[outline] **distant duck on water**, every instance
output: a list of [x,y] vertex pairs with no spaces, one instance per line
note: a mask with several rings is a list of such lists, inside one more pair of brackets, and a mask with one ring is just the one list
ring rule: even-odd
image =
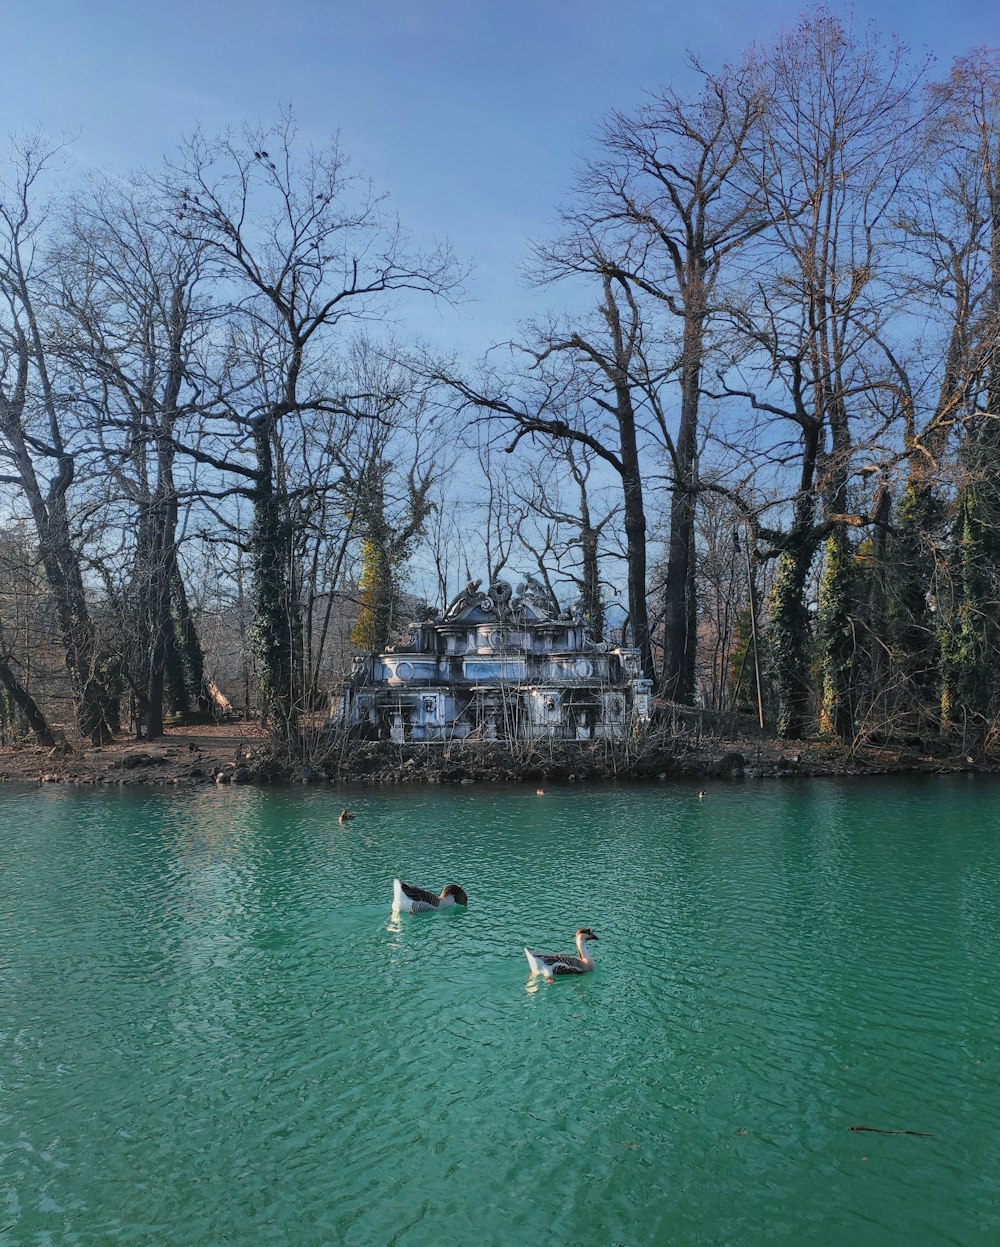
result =
[[469,900],[464,890],[456,884],[447,884],[438,895],[395,879],[393,883],[394,890],[392,911],[414,913],[432,911],[460,906],[467,906]]
[[587,950],[588,941],[599,938],[590,928],[579,928],[575,934],[575,942],[579,956],[568,954],[547,954],[524,949],[532,974],[541,974],[550,980],[556,975],[574,975],[586,973],[594,968],[594,962]]

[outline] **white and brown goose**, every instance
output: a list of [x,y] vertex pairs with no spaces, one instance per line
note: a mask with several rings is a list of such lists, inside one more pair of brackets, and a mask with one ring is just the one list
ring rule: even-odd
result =
[[557,975],[576,975],[586,973],[594,968],[594,962],[587,950],[588,941],[599,939],[596,933],[588,927],[577,929],[575,939],[578,956],[570,954],[548,954],[524,949],[532,974],[541,974],[550,979]]
[[407,912],[412,913],[425,912],[451,908],[455,906],[467,906],[468,900],[466,893],[459,885],[447,884],[438,895],[423,889],[407,884],[396,878],[393,882],[394,890],[392,912]]

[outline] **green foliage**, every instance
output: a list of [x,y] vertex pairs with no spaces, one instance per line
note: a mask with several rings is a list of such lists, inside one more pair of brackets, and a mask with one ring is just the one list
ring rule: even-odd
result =
[[351,643],[361,649],[375,651],[382,649],[388,641],[391,623],[394,594],[393,574],[390,561],[384,548],[371,539],[364,539],[362,545],[359,584],[359,614],[350,635]]
[[434,478],[430,471],[419,480],[412,474],[406,483],[405,500],[401,507],[390,507],[385,490],[393,468],[391,461],[376,453],[365,465],[358,478],[355,499],[358,527],[362,533],[359,614],[351,633],[351,643],[364,650],[379,651],[385,647],[400,616],[401,575],[434,507],[428,495]]

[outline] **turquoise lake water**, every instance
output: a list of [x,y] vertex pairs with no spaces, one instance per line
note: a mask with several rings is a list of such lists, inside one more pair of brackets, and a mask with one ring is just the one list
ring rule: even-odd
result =
[[[404,789],[350,793],[355,822],[336,824],[345,794],[332,791],[0,789],[0,1244],[4,1247],[389,1246],[637,1247],[768,1243],[912,1247],[1000,1243],[1000,784],[983,777],[716,785],[702,802],[688,786],[591,790]],[[529,977],[522,945],[568,951],[578,925],[597,930],[595,973],[553,983]],[[435,889],[456,881],[470,894],[467,912],[390,917],[392,878]],[[929,1135],[851,1132],[852,1125]]]

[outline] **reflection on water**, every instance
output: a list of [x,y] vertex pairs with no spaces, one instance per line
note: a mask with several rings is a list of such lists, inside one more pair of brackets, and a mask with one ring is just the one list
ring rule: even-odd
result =
[[[215,790],[184,795],[0,790],[6,832],[0,874],[0,1244],[285,1242],[291,1244],[751,1243],[768,1242],[959,1244],[996,1240],[1000,1231],[1000,1091],[994,1066],[1000,992],[993,969],[1000,939],[998,786],[988,779],[717,786],[705,802],[683,788],[588,791],[421,791],[353,794],[354,822],[337,826],[342,793]],[[522,947],[557,947],[584,924],[602,933],[595,973],[551,983],[529,974]],[[439,914],[391,914],[392,877],[463,880],[470,907]],[[926,1132],[930,1137],[851,1133],[850,1125]]]

